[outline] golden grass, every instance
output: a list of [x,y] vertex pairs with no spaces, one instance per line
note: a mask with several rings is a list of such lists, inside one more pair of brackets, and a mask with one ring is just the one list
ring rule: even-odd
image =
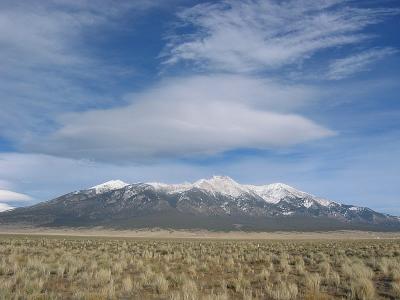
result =
[[185,299],[364,299],[400,299],[400,240],[376,240],[344,241],[336,240],[276,241],[210,240],[172,240],[116,239],[81,237],[42,237],[0,236],[0,299]]

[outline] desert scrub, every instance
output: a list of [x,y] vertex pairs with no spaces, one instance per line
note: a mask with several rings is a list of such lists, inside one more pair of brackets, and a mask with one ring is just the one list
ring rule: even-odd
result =
[[356,299],[400,299],[400,240],[328,241],[245,241],[223,240],[154,240],[97,238],[0,236],[0,299],[169,299]]
[[392,282],[392,287],[393,293],[396,298],[400,298],[400,282]]
[[368,299],[372,300],[375,299],[375,288],[373,283],[370,279],[363,277],[362,277],[354,279],[351,283],[351,299],[370,300]]

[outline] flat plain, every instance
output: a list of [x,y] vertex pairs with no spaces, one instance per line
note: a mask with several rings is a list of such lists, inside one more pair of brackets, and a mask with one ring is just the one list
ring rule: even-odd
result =
[[19,234],[4,230],[0,237],[0,299],[211,299],[400,299],[400,241],[397,234],[345,232],[321,233],[241,233],[171,232],[164,238],[166,231],[133,231],[129,237],[127,232],[118,234],[105,231],[101,232],[93,230],[83,231],[56,230],[45,234],[41,231]]

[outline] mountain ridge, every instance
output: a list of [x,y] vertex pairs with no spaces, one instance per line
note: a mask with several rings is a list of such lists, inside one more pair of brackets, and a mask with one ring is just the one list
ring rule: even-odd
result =
[[120,180],[109,181],[84,190],[72,192],[54,199],[28,207],[20,208],[0,214],[0,224],[22,222],[38,225],[55,226],[102,226],[130,228],[145,227],[227,229],[259,230],[263,231],[274,230],[297,230],[304,228],[311,230],[345,229],[400,230],[400,218],[373,211],[369,208],[343,204],[312,195],[281,183],[262,185],[243,185],[226,176],[214,176],[208,179],[201,179],[192,183],[174,184],[156,183],[158,182],[128,184]]
[[[148,182],[144,183],[152,186],[157,189],[164,190],[170,193],[186,191],[192,188],[198,188],[210,191],[211,192],[224,194],[235,197],[239,196],[244,193],[255,193],[266,201],[272,203],[277,203],[285,197],[291,195],[296,197],[303,196],[311,197],[322,205],[326,206],[336,202],[315,196],[315,195],[301,191],[284,183],[274,183],[262,185],[251,185],[247,184],[243,185],[238,183],[228,176],[215,175],[208,179],[200,179],[192,183],[187,182],[180,184],[169,184],[158,182]],[[103,189],[104,192],[124,187],[131,184],[118,180],[111,180],[95,186],[89,189]],[[105,191],[104,187],[109,187],[109,189]]]

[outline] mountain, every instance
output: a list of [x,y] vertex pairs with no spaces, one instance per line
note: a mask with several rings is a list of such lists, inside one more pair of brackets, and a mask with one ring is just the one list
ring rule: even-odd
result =
[[234,229],[249,230],[323,230],[346,229],[377,230],[400,230],[400,218],[373,211],[368,208],[342,204],[315,196],[298,190],[285,184],[279,183],[258,186],[252,185],[243,185],[226,176],[215,176],[209,179],[202,179],[193,183],[167,184],[154,182],[129,184],[119,180],[114,180],[83,190],[73,192],[54,199],[31,206],[0,213],[0,224],[30,224],[44,226],[101,226],[117,228],[148,228],[152,227],[173,228],[201,228],[213,230],[230,230]]

